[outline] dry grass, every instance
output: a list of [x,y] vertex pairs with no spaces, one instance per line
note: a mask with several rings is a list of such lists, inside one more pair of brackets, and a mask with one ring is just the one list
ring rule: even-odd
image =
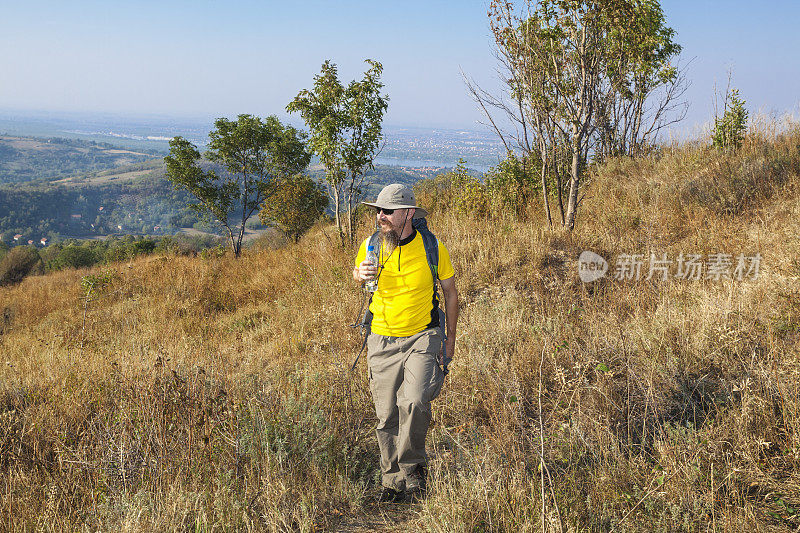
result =
[[[697,146],[669,147],[658,158],[612,161],[594,175],[573,234],[543,230],[538,206],[531,206],[532,220],[478,220],[434,214],[430,224],[451,250],[462,300],[456,363],[434,411],[430,497],[404,515],[405,528],[444,531],[632,530],[637,531],[778,531],[800,527],[799,433],[800,247],[800,133],[753,136],[740,154],[722,154]],[[111,266],[111,284],[88,301],[80,280],[102,270],[68,271],[30,278],[0,294],[0,530],[331,530],[377,510],[369,501],[376,484],[377,457],[372,406],[363,369],[352,376],[347,370],[360,340],[351,328],[362,298],[349,279],[353,252],[337,248],[330,228],[317,228],[296,246],[252,252],[241,258],[149,258]],[[757,280],[645,281],[604,279],[588,286],[578,280],[576,259],[587,248],[611,258],[623,253],[762,253],[761,273]]]

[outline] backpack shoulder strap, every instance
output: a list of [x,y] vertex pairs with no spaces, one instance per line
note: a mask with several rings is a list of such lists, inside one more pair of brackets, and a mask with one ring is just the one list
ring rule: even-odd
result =
[[[440,282],[438,274],[439,252],[439,245],[438,240],[434,234],[428,229],[426,219],[416,219],[415,229],[419,232],[422,237],[427,260],[430,268],[433,280],[433,303],[434,307],[433,312],[438,314],[438,323],[444,341],[446,338],[446,301],[443,309],[439,306],[438,285]],[[447,362],[442,370],[447,374]],[[445,352],[445,360],[447,355]]]
[[438,279],[438,267],[439,257],[438,240],[432,232],[428,229],[426,220],[424,219],[415,219],[413,223],[414,228],[419,232],[422,238],[427,260],[431,270],[434,286],[435,293]]
[[422,238],[427,260],[432,274],[434,285],[434,290],[436,290],[436,286],[438,279],[438,264],[439,260],[438,239],[427,229],[418,230]]

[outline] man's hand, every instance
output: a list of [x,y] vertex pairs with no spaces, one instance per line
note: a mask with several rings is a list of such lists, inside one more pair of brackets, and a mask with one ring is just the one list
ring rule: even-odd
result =
[[455,340],[455,336],[450,336],[445,340],[444,345],[445,350],[440,353],[438,359],[439,365],[444,365],[444,355],[446,352],[448,360],[452,361],[454,354]]
[[359,267],[354,269],[353,276],[355,281],[364,282],[375,278],[378,270],[375,264],[365,259],[365,260],[360,263]]
[[447,357],[452,360],[454,358],[455,340],[455,335],[447,338],[445,342],[446,350]]
[[453,359],[455,351],[454,350],[455,346],[456,328],[459,312],[459,308],[458,295],[454,277],[449,278],[441,281],[441,286],[445,297],[446,319],[446,327],[447,337],[445,344],[448,358]]

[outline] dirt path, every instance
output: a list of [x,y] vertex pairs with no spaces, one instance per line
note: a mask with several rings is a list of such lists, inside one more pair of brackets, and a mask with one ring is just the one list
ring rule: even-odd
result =
[[361,533],[378,531],[389,532],[409,531],[409,524],[417,515],[416,506],[409,504],[374,504],[365,510],[363,514],[342,517],[341,521],[336,524],[332,531],[344,533]]

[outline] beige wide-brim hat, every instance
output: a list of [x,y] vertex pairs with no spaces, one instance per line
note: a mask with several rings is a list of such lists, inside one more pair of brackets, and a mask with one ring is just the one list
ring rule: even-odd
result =
[[366,202],[361,203],[375,208],[392,209],[398,209],[413,208],[416,210],[412,218],[417,219],[426,217],[429,213],[423,208],[417,206],[413,190],[408,186],[401,184],[390,184],[383,188],[374,203]]

